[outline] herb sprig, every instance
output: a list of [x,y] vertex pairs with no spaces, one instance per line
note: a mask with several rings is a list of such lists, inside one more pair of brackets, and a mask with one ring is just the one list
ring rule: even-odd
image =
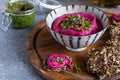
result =
[[75,73],[79,73],[81,70],[81,65],[79,63],[78,65],[76,64],[75,63],[74,68]]

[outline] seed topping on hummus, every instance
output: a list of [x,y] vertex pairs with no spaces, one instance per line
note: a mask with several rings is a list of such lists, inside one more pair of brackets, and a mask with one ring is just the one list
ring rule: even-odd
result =
[[69,15],[69,17],[63,20],[60,25],[61,28],[68,29],[81,30],[81,29],[88,30],[91,28],[91,24],[90,21],[85,19],[86,18],[81,18],[79,14],[77,15],[71,15],[73,14]]

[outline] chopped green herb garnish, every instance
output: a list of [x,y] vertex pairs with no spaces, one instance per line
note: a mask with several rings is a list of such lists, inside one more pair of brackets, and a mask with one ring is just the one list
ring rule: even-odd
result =
[[73,29],[77,31],[82,30],[80,29],[89,30],[91,28],[91,24],[90,21],[85,19],[86,18],[81,18],[81,16],[79,14],[75,16],[71,14],[70,15],[70,16],[62,21],[60,25],[61,28],[66,29]]
[[90,21],[88,21],[84,18],[82,18],[82,23],[81,27],[86,30],[89,30],[91,27]]
[[75,30],[80,30],[82,28],[80,26],[76,25],[74,26],[76,27]]
[[56,60],[58,62],[63,62],[65,60],[63,58],[57,57]]

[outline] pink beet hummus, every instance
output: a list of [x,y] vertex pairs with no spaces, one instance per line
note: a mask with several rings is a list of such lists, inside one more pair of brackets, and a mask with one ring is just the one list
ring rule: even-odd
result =
[[50,56],[49,57],[47,61],[47,65],[50,70],[54,70],[60,68],[58,69],[63,69],[67,67],[70,68],[72,66],[71,61],[69,57],[63,54],[53,54]]
[[74,36],[84,36],[96,33],[102,30],[102,27],[100,23],[96,18],[94,14],[89,14],[81,12],[76,12],[78,13],[72,13],[73,16],[74,14],[74,16],[79,14],[81,18],[85,18],[85,19],[90,21],[91,25],[92,25],[90,29],[88,30],[80,29],[82,30],[77,31],[73,29],[64,29],[60,27],[59,26],[63,20],[69,17],[71,15],[69,14],[64,14],[64,15],[57,18],[54,22],[52,28],[55,32],[60,33],[65,35]]
[[120,14],[113,14],[112,17],[115,21],[120,22]]

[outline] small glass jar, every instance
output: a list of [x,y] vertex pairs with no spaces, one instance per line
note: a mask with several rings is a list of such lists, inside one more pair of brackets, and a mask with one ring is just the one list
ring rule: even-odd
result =
[[98,4],[99,0],[90,0],[90,2],[92,2],[94,4]]
[[113,8],[113,7],[117,7],[119,5],[120,5],[120,4],[119,4],[120,0],[99,0],[98,4],[102,7]]
[[102,7],[107,8],[112,8],[116,7],[120,5],[120,0],[90,0],[92,3],[97,4]]
[[3,13],[3,18],[2,22],[3,26],[1,28],[5,31],[7,31],[9,26],[11,25],[11,27],[19,29],[21,29],[29,27],[33,24],[35,17],[35,6],[32,2],[23,0],[11,0],[7,2],[6,1],[5,7],[5,11]]
[[60,4],[60,0],[30,0],[36,3],[35,4],[40,8],[49,9],[51,9],[49,10],[54,9],[58,7],[61,7],[63,5]]

